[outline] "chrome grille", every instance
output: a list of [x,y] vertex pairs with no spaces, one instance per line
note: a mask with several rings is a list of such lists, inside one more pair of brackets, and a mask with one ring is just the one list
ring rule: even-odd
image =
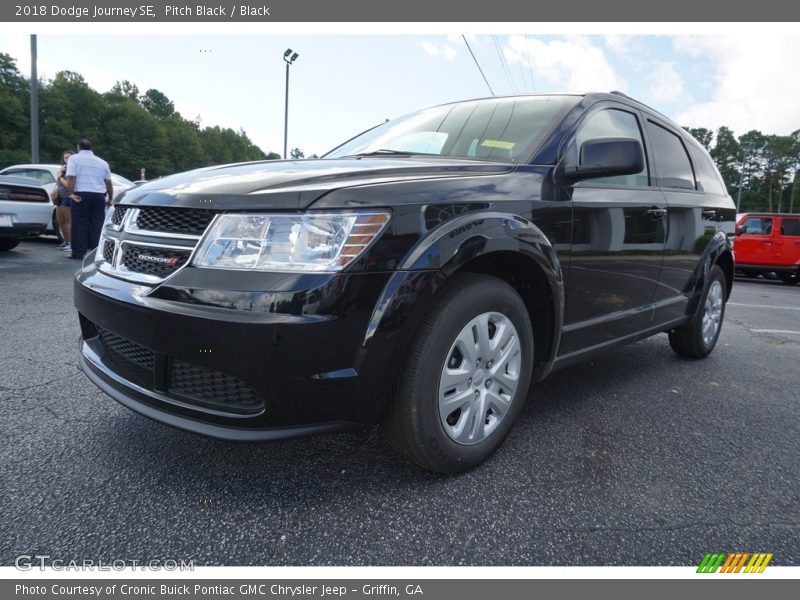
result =
[[112,215],[110,222],[116,227],[121,226],[125,213],[128,207],[124,206],[115,206]]
[[192,248],[155,247],[124,242],[122,246],[122,253],[118,263],[128,271],[160,278],[165,278],[174,273],[187,262],[192,252]]
[[202,235],[215,215],[215,211],[204,209],[199,209],[168,207],[139,207],[135,225],[142,230],[183,235],[198,236]]
[[108,263],[113,263],[114,247],[114,242],[109,240],[105,240],[103,246],[102,253],[103,259]]

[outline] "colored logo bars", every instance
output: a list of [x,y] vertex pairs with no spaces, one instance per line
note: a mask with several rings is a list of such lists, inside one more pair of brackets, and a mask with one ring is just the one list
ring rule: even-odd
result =
[[738,552],[736,553],[706,553],[703,559],[697,569],[697,573],[715,573],[719,569],[720,573],[762,573],[770,562],[773,556],[773,553],[758,553]]

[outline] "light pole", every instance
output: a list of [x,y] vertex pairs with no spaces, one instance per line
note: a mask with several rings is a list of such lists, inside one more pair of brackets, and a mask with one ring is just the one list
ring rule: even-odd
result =
[[289,87],[289,69],[291,65],[299,56],[299,54],[295,52],[290,48],[284,52],[283,59],[286,64],[285,104],[285,116],[284,139],[284,143],[283,160],[287,159],[288,124],[288,109]]
[[39,120],[38,97],[37,51],[37,36],[33,33],[30,37],[31,57],[30,103],[30,114],[31,126],[30,130],[31,136],[31,162],[35,164],[39,162]]

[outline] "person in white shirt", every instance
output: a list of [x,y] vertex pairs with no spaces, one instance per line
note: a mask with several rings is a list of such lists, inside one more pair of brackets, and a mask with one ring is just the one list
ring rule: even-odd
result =
[[92,150],[92,146],[88,139],[81,139],[78,143],[78,153],[73,155],[68,159],[66,168],[67,186],[70,194],[72,221],[72,252],[68,257],[72,259],[82,259],[87,252],[97,247],[105,215],[105,207],[110,206],[113,195],[110,169],[108,163],[95,155]]

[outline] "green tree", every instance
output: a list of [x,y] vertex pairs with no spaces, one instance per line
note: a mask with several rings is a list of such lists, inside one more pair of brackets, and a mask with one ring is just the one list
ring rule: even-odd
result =
[[139,90],[137,85],[127,80],[122,80],[116,82],[112,88],[110,94],[113,96],[117,96],[138,102],[139,102],[140,96]]
[[740,180],[740,170],[742,159],[742,150],[732,130],[728,127],[722,126],[716,131],[714,147],[709,151],[715,162],[726,185],[728,192],[732,197],[736,197]]
[[713,137],[713,131],[706,128],[685,128],[698,142],[700,142],[707,150],[711,150],[711,144]]
[[30,158],[30,138],[28,134],[30,123],[30,99],[27,82],[17,69],[16,62],[10,55],[0,52],[0,167],[16,163],[27,162]]
[[143,107],[155,117],[161,119],[165,119],[172,116],[175,112],[174,103],[164,94],[158,90],[149,88],[141,98],[141,103]]
[[304,152],[300,149],[296,147],[290,151],[290,155],[291,159],[296,160],[305,158]]

